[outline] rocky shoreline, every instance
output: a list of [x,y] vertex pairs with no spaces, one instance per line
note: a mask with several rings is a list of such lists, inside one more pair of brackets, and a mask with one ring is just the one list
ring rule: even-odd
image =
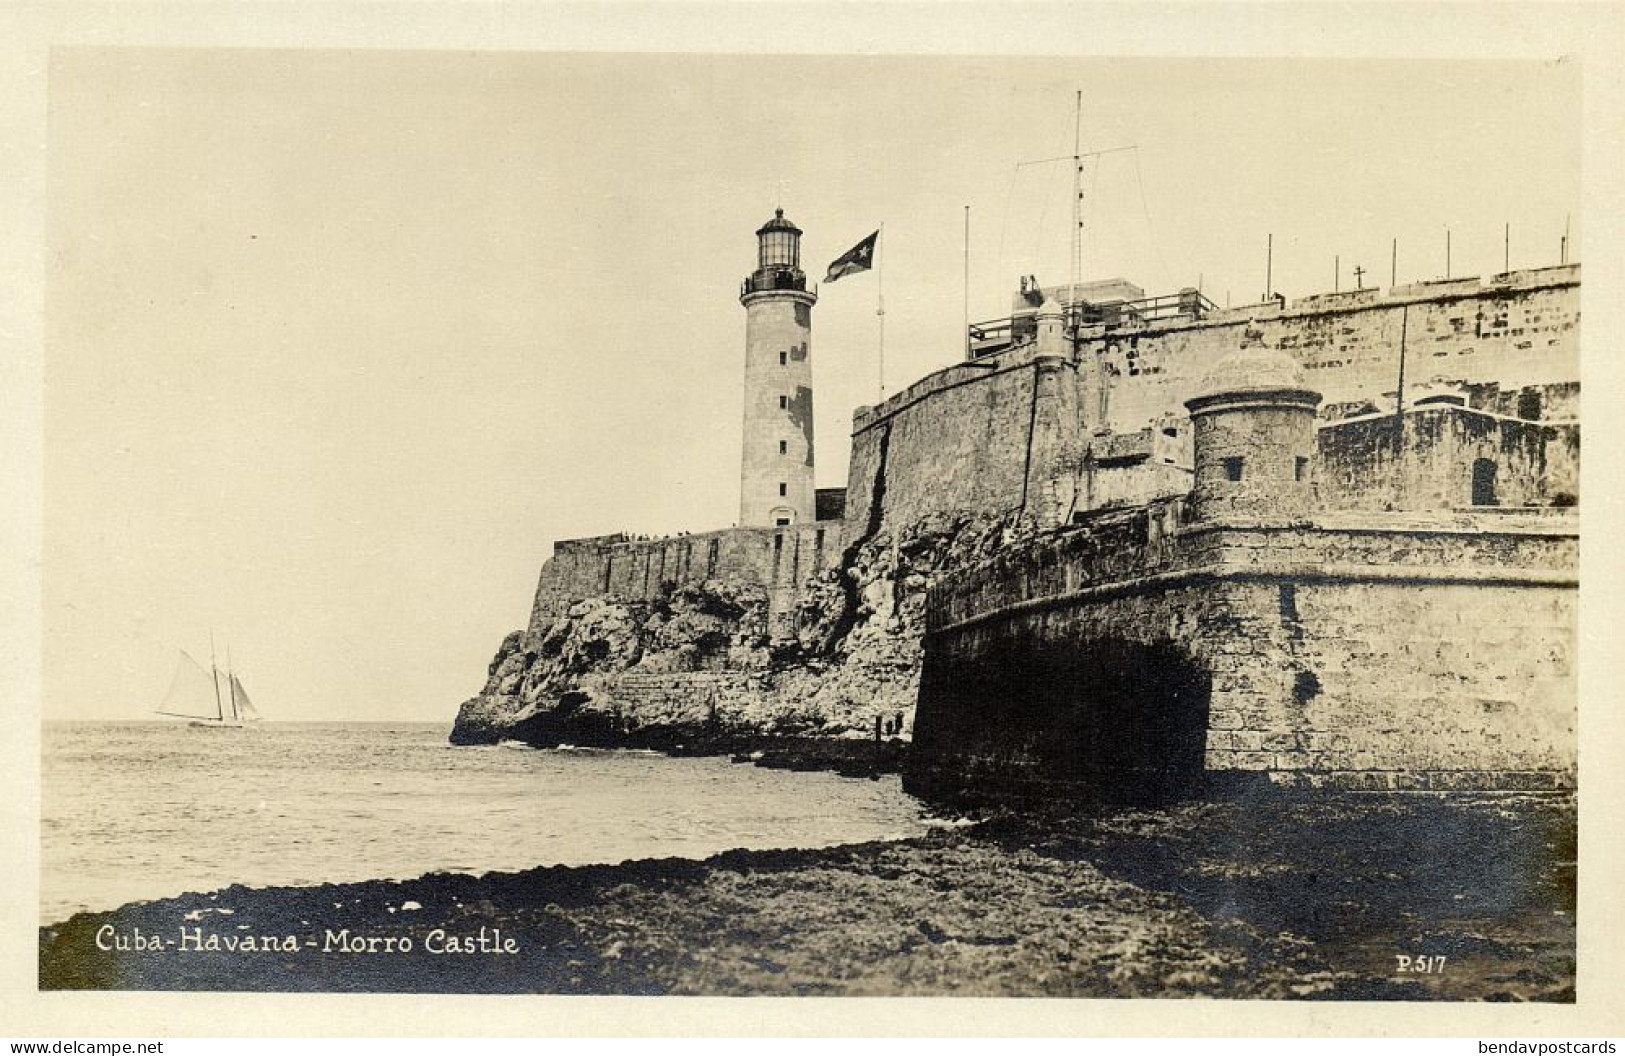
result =
[[728,757],[735,763],[789,771],[825,771],[852,778],[869,778],[901,772],[909,742],[896,736],[873,739],[761,734],[740,730],[676,724],[646,727],[629,731],[600,726],[578,725],[544,736],[524,727],[511,731],[519,735],[508,739],[544,749],[562,747],[614,750],[648,750],[675,757]]
[[870,741],[877,731],[884,740],[910,733],[918,693],[926,592],[941,575],[984,561],[1037,530],[1029,517],[958,512],[927,515],[899,527],[876,521],[846,546],[837,565],[805,576],[792,611],[775,611],[769,589],[747,577],[725,576],[680,584],[663,580],[649,596],[602,593],[580,595],[563,583],[557,555],[544,566],[528,627],[509,633],[497,648],[480,691],[459,706],[450,737],[454,744],[478,744],[513,739],[544,748],[563,744],[670,749],[714,741],[732,755],[738,742],[769,741],[766,752],[800,740],[792,752],[811,752],[813,741]]
[[1571,795],[1278,795],[1222,802],[1189,802],[1158,809],[1104,808],[1043,816],[1001,816],[907,840],[814,850],[734,851],[698,861],[668,859],[472,876],[435,874],[412,880],[261,889],[237,887],[79,915],[39,930],[41,989],[467,992],[594,994],[930,995],[1574,1001],[1575,806]]

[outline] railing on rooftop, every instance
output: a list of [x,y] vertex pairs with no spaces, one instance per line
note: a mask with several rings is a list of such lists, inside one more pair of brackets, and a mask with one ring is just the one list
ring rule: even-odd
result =
[[[1201,320],[1219,307],[1198,290],[1188,289],[1177,293],[1133,300],[1093,304],[1085,301],[1063,306],[1074,325],[1085,327],[1100,326],[1108,330],[1127,325],[1138,325],[1171,320]],[[1001,352],[1035,335],[1036,319],[1034,315],[1023,314],[969,324],[969,358],[975,359]]]
[[803,291],[807,290],[805,274],[799,270],[794,272],[778,271],[759,271],[747,277],[741,284],[741,297],[756,292],[779,290],[788,290]]

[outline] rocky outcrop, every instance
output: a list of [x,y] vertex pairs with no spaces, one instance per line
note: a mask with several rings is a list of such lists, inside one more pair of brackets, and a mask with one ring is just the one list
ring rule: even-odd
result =
[[486,743],[505,738],[543,742],[573,726],[592,725],[596,714],[614,727],[618,702],[608,688],[620,674],[636,670],[642,674],[761,669],[768,664],[766,629],[767,596],[761,588],[735,581],[712,581],[677,589],[651,602],[632,602],[610,597],[584,598],[555,619],[536,621],[536,631],[513,631],[504,640],[492,662],[483,691],[462,705],[451,736],[454,743]]
[[792,618],[772,620],[765,588],[739,579],[714,579],[675,588],[650,601],[602,595],[578,600],[559,615],[532,620],[532,629],[509,634],[494,657],[482,692],[462,705],[451,736],[455,744],[514,739],[536,744],[632,744],[725,750],[761,737],[872,738],[876,732],[907,738],[918,690],[926,592],[940,574],[980,562],[1015,540],[1034,533],[1032,523],[1016,515],[933,514],[897,530],[881,524],[848,547],[838,567],[815,574],[803,584]]

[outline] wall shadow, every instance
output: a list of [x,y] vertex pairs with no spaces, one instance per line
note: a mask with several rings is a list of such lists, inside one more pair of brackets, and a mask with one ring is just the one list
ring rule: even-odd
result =
[[1203,762],[1212,686],[1211,673],[1172,642],[1146,643],[1110,638],[1080,642],[1031,641],[1003,644],[982,654],[998,658],[978,663],[947,657],[927,647],[914,747],[907,772],[909,790],[928,798],[964,801],[1067,797],[1109,802],[1154,803],[1200,794],[1204,786]]

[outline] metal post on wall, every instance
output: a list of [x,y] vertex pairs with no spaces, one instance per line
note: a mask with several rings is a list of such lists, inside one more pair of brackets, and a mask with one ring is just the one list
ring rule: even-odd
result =
[[1263,300],[1269,300],[1273,293],[1272,271],[1273,267],[1273,233],[1267,235],[1266,289]]
[[1402,326],[1401,339],[1399,347],[1399,365],[1396,395],[1396,414],[1400,430],[1403,431],[1405,368],[1408,321],[1408,304],[1402,308]]

